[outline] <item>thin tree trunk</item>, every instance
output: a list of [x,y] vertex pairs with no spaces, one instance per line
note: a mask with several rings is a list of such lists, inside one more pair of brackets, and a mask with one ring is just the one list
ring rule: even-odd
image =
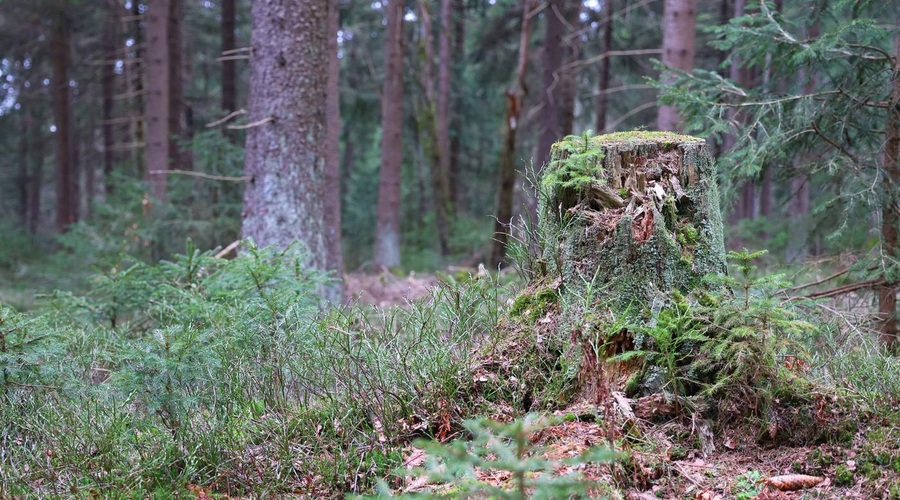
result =
[[172,89],[170,82],[172,74],[169,45],[169,32],[171,25],[168,20],[172,0],[156,0],[147,9],[147,44],[145,57],[147,73],[146,118],[147,134],[146,157],[146,178],[152,196],[160,200],[165,199],[167,188],[167,173],[171,156],[171,128],[173,121],[170,116],[172,111],[170,93]]
[[[448,157],[442,157],[440,130],[441,125],[437,110],[437,99],[435,91],[433,40],[432,23],[426,0],[420,0],[418,4],[422,33],[421,41],[422,49],[422,85],[424,89],[424,100],[423,107],[417,115],[424,152],[430,166],[435,214],[440,254],[444,256],[449,255],[449,183],[447,176]],[[445,153],[449,156],[449,142]]]
[[603,2],[602,15],[603,32],[602,37],[602,53],[604,56],[599,62],[598,96],[596,114],[596,133],[603,134],[607,132],[606,130],[608,109],[608,96],[607,91],[609,87],[611,61],[609,54],[612,49],[613,33],[613,22],[614,0],[606,0]]
[[[227,59],[222,61],[221,74],[221,107],[224,112],[228,113],[236,110],[237,105],[236,90],[236,60],[225,58]],[[235,0],[222,0],[221,9],[222,14],[221,25],[221,50],[223,54],[228,54],[236,48],[236,39],[235,35],[236,17]]]
[[579,55],[581,23],[579,17],[582,11],[582,1],[564,0],[565,7],[563,12],[565,23],[564,36],[562,36],[563,67],[560,72],[559,113],[559,140],[573,133],[575,112],[575,102],[577,91],[577,72],[567,66],[571,63],[575,63],[578,59]]
[[[895,265],[898,255],[898,246],[900,242],[898,238],[898,224],[900,224],[900,196],[897,191],[900,187],[900,35],[895,38],[895,50],[894,65],[891,86],[891,104],[888,108],[888,116],[884,154],[884,173],[882,181],[883,199],[881,236],[883,254],[889,265]],[[898,327],[896,313],[896,296],[898,284],[896,279],[885,276],[886,284],[878,290],[879,312],[881,320],[880,331],[882,342],[894,348],[898,343]]]
[[559,125],[560,69],[562,65],[562,56],[561,43],[564,32],[564,25],[563,18],[565,10],[565,0],[549,0],[544,14],[545,22],[545,36],[543,56],[541,106],[541,129],[535,166],[536,172],[540,171],[549,158],[550,149],[553,143],[560,139]]
[[375,265],[380,268],[397,267],[400,263],[400,199],[401,183],[403,107],[403,36],[402,28],[403,6],[402,0],[388,0],[387,9],[387,21],[384,51],[386,68],[381,100],[382,114],[381,167],[379,178],[379,189],[374,256]]
[[188,165],[184,162],[179,141],[183,134],[183,123],[185,116],[185,109],[183,95],[183,88],[184,66],[182,21],[184,17],[184,12],[182,0],[167,0],[169,4],[168,23],[169,93],[168,97],[169,115],[169,167],[176,169],[187,169]]
[[437,143],[440,165],[440,172],[443,178],[442,195],[447,218],[453,212],[453,194],[451,188],[452,184],[451,159],[450,114],[452,56],[451,55],[451,29],[453,13],[453,0],[440,0],[440,24],[438,60],[437,125],[436,123]]
[[107,194],[113,193],[114,187],[112,180],[114,157],[113,147],[115,139],[112,120],[114,107],[113,97],[115,92],[115,67],[109,61],[114,61],[117,47],[118,15],[116,8],[118,3],[113,0],[107,0],[105,6],[108,12],[107,20],[105,21],[102,42],[103,59],[108,62],[102,66],[101,81],[102,124],[101,126],[103,146],[103,173],[104,189]]
[[55,21],[50,40],[53,68],[54,123],[56,128],[56,230],[64,233],[68,226],[77,220],[73,208],[75,197],[73,191],[74,181],[72,155],[72,108],[69,71],[71,62],[69,50],[70,44],[70,27],[65,7],[61,6],[59,11],[55,13]]
[[[31,123],[30,114],[26,106],[23,107],[21,127],[19,139],[19,169],[17,177],[17,187],[19,198],[19,206],[18,206],[20,225],[27,228],[28,220],[28,208],[29,162],[29,142],[31,131]],[[21,103],[24,85],[19,86],[19,98]]]
[[[339,29],[340,0],[329,0],[327,21],[328,51],[328,79],[327,83],[326,122],[327,133],[326,148],[325,193],[324,203],[326,238],[327,270],[343,282],[344,265],[341,238],[342,219],[341,214],[341,181],[340,146],[341,126],[340,103],[340,61],[338,57],[337,36]],[[341,290],[341,299],[346,294],[342,285]]]
[[[448,172],[450,184],[449,188],[451,204],[457,212],[460,211],[461,168],[460,157],[462,125],[461,118],[461,110],[464,104],[461,91],[452,93],[455,111],[451,112],[450,154]],[[452,70],[456,79],[461,79],[463,64],[465,60],[465,0],[453,0],[453,48],[451,56]]]
[[523,5],[517,67],[514,79],[506,92],[507,114],[504,125],[503,142],[499,162],[499,188],[498,204],[491,257],[491,265],[496,268],[504,262],[508,237],[508,230],[511,224],[515,181],[515,160],[516,138],[525,91],[525,79],[527,68],[530,31],[536,0],[523,0]]
[[[130,81],[132,86],[131,90],[135,96],[132,102],[132,115],[145,114],[144,79],[145,69],[149,66],[146,61],[145,56],[149,57],[143,46],[145,38],[142,24],[144,17],[138,0],[133,0],[131,6],[131,15],[133,19],[131,35],[134,41],[134,63],[125,66],[133,71]],[[145,143],[145,124],[142,118],[133,121],[132,143],[137,145]],[[139,175],[146,178],[146,173],[144,157],[144,152],[147,146],[142,147],[133,148],[133,161]]]
[[[693,70],[694,63],[696,28],[696,0],[664,0],[663,53],[661,58],[664,65],[685,71]],[[677,131],[681,129],[681,121],[675,106],[660,106],[658,110],[657,125],[658,130],[669,131]]]

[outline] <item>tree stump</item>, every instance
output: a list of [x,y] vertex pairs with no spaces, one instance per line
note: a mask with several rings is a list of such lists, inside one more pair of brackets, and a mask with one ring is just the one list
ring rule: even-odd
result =
[[621,352],[644,347],[633,331],[619,325],[647,322],[669,302],[674,292],[688,293],[702,286],[702,277],[726,271],[723,235],[715,168],[703,139],[663,132],[623,132],[595,137],[571,136],[553,145],[550,163],[545,167],[540,184],[539,230],[545,243],[542,258],[547,273],[555,279],[566,306],[560,327],[569,329],[583,344],[582,376],[597,378],[597,371],[604,372],[606,389],[596,386],[594,391],[622,390],[630,370],[626,363],[611,367],[605,360]]

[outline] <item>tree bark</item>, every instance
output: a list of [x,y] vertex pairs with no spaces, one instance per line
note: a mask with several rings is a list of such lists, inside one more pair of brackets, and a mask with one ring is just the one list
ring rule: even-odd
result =
[[[454,110],[451,114],[450,153],[448,172],[450,184],[449,188],[451,205],[458,211],[460,210],[461,169],[460,157],[462,126],[460,110],[463,109],[464,103],[461,92],[454,92],[451,97],[454,103]],[[456,79],[461,79],[462,69],[465,58],[465,0],[453,0],[453,33],[452,70]]]
[[103,175],[104,189],[107,194],[112,194],[114,190],[114,184],[112,178],[114,159],[113,147],[115,142],[114,130],[112,121],[114,106],[113,98],[115,91],[115,68],[111,61],[115,60],[118,36],[118,24],[117,1],[107,0],[105,4],[108,14],[104,24],[102,43],[103,59],[106,63],[102,66],[101,83],[102,123],[101,127],[103,144]]
[[400,201],[402,150],[403,88],[403,55],[402,30],[403,2],[399,0],[387,0],[387,21],[384,50],[385,64],[385,74],[381,102],[382,114],[381,167],[379,178],[379,189],[374,256],[375,265],[380,268],[397,267],[400,263]]
[[[245,158],[245,175],[249,178],[245,189],[242,233],[259,245],[285,249],[299,241],[303,267],[325,273],[328,267],[324,201],[327,152],[327,96],[329,55],[328,28],[329,0],[293,0],[290,5],[274,0],[258,0],[252,3],[251,64],[249,107],[249,121],[254,126],[248,127]],[[340,286],[334,283],[316,290],[325,300],[340,301]]]
[[549,159],[550,149],[553,143],[560,139],[559,123],[560,113],[560,71],[562,64],[562,51],[561,42],[565,31],[564,24],[565,0],[550,0],[544,13],[545,23],[545,35],[543,57],[542,79],[543,89],[541,95],[541,130],[535,167],[536,171],[540,171]]
[[504,124],[503,141],[498,167],[499,173],[499,187],[498,204],[491,256],[491,265],[496,268],[502,264],[505,257],[509,226],[511,226],[515,180],[515,159],[516,141],[521,109],[526,92],[525,87],[531,22],[534,14],[536,0],[523,0],[522,17],[516,73],[513,81],[506,92],[507,116]]
[[[340,96],[340,61],[338,57],[337,35],[339,30],[340,0],[329,0],[327,21],[328,51],[327,112],[326,120],[327,136],[326,147],[325,194],[324,202],[327,257],[327,267],[330,273],[343,283],[344,265],[342,248],[341,185],[340,141],[341,131]],[[341,300],[346,292],[341,286]]]
[[168,28],[169,92],[168,96],[169,116],[169,167],[176,169],[186,169],[187,166],[183,160],[179,139],[183,136],[185,113],[183,90],[184,64],[182,21],[184,17],[184,12],[182,0],[167,0],[169,4],[169,10],[167,18]]
[[[441,144],[441,121],[438,98],[435,91],[432,19],[425,0],[420,0],[418,4],[419,8],[419,16],[422,28],[421,44],[422,48],[422,84],[424,91],[422,108],[416,113],[416,120],[420,130],[421,144],[431,169],[432,191],[440,254],[446,257],[449,253],[449,182],[448,178],[449,158],[449,136],[446,144]],[[445,151],[441,150],[442,146],[446,146]],[[449,42],[446,49],[449,53]]]
[[[685,71],[692,71],[694,64],[696,25],[696,0],[664,0],[663,50],[662,63],[667,66]],[[681,121],[675,106],[660,106],[658,110],[657,129],[665,131],[676,131],[681,129]]]
[[172,89],[170,82],[172,74],[172,63],[169,50],[170,24],[168,18],[173,0],[156,0],[146,9],[147,41],[145,58],[147,73],[147,92],[145,102],[146,140],[146,178],[150,193],[154,198],[162,200],[166,198],[167,184],[167,173],[172,155],[170,135],[173,121],[171,115],[172,111],[170,93]]
[[603,28],[601,52],[604,56],[599,62],[598,94],[596,114],[596,133],[600,134],[607,133],[606,129],[608,108],[608,95],[611,61],[609,54],[612,49],[613,33],[613,22],[614,0],[605,0],[602,9],[602,22]]
[[446,217],[453,213],[453,204],[451,160],[450,112],[452,59],[451,50],[451,29],[453,13],[453,0],[440,0],[440,25],[438,59],[437,125],[437,143],[443,186],[441,194],[444,198]]
[[69,74],[71,63],[71,57],[69,52],[71,31],[68,18],[67,1],[59,4],[58,9],[54,14],[54,25],[50,39],[53,69],[54,122],[56,130],[56,230],[64,233],[68,226],[76,221],[76,215],[73,208],[76,199],[73,192],[74,182],[72,155],[73,151],[72,128],[72,97]]
[[[221,74],[221,108],[226,114],[236,110],[237,105],[236,90],[236,61],[232,59],[227,58],[222,61]],[[235,0],[222,0],[221,9],[221,50],[223,55],[231,55],[231,53],[236,47],[235,26],[236,28],[236,17]]]
[[559,106],[559,139],[572,134],[574,129],[575,103],[577,92],[577,72],[570,66],[578,61],[579,55],[581,26],[580,15],[582,11],[582,1],[564,0],[564,34],[561,38],[563,57],[563,65],[559,74],[560,79]]
[[[715,166],[703,139],[660,132],[624,132],[589,138],[577,137],[556,143],[551,152],[552,160],[540,182],[546,194],[540,208],[540,233],[558,235],[540,258],[545,267],[534,281],[580,299],[568,302],[580,308],[569,312],[575,318],[591,317],[599,305],[610,318],[629,318],[620,324],[640,324],[646,311],[659,307],[678,291],[686,294],[696,289],[709,289],[702,277],[725,272],[725,255]],[[639,340],[639,329],[627,326],[610,332],[598,349],[596,333],[587,320],[574,326],[561,322],[569,336],[582,343],[584,356],[578,380],[587,382],[586,393],[601,399],[605,391],[622,389],[635,368],[627,362],[607,361],[610,356],[634,349]]]
[[[134,20],[131,26],[131,35],[134,41],[133,64],[126,65],[126,69],[131,69],[132,73],[130,80],[131,91],[135,97],[132,102],[133,106],[133,115],[141,114],[145,116],[144,78],[145,70],[148,66],[145,57],[149,57],[143,46],[145,38],[142,24],[144,17],[141,10],[139,1],[132,1],[131,15]],[[145,122],[141,119],[136,119],[132,124],[132,143],[136,145],[145,144]],[[144,152],[147,148],[146,144],[143,148],[137,146],[133,150],[133,161],[139,175],[146,176]]]
[[[900,196],[897,191],[900,187],[900,35],[895,38],[895,51],[894,64],[891,82],[891,92],[884,151],[884,174],[882,180],[882,190],[883,202],[881,236],[882,251],[888,266],[896,266],[900,241],[898,237],[898,224],[900,224]],[[896,271],[891,271],[885,275],[885,285],[878,290],[879,313],[881,321],[880,331],[882,342],[894,348],[898,345],[898,327],[896,313],[896,296],[898,284],[896,278]]]

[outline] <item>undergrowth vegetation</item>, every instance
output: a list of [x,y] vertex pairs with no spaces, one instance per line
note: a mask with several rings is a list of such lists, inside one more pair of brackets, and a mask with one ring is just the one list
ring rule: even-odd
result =
[[[549,461],[522,438],[540,431],[549,422],[536,417],[515,421],[530,411],[560,410],[586,396],[590,362],[638,366],[625,389],[634,402],[661,393],[676,411],[659,413],[654,419],[710,419],[716,429],[739,428],[757,442],[793,444],[854,441],[866,414],[891,419],[891,405],[900,399],[900,363],[879,345],[864,316],[856,317],[814,301],[789,297],[790,284],[781,276],[761,272],[753,266],[762,252],[731,252],[734,267],[730,276],[708,276],[703,291],[669,296],[657,309],[611,314],[596,279],[564,284],[531,267],[519,270],[532,281],[515,299],[505,299],[514,291],[490,274],[442,276],[428,299],[381,310],[357,305],[325,309],[314,292],[325,277],[304,271],[297,251],[275,252],[245,244],[239,256],[226,261],[189,243],[184,253],[152,265],[121,252],[89,279],[88,293],[55,292],[42,296],[28,313],[0,304],[0,496],[166,496],[195,487],[228,495],[272,495],[293,492],[316,496],[372,492],[381,479],[383,492],[402,484],[409,471],[398,470],[414,439],[431,439],[448,444],[418,444],[434,457],[420,473],[445,486],[433,488],[433,494],[487,494],[522,498],[525,493],[594,491],[585,479],[544,473],[575,464],[616,462],[616,489],[634,485],[636,471],[649,469],[638,461],[648,444],[611,434],[603,441],[609,449],[636,453],[631,459],[607,452]],[[504,494],[472,474],[495,469],[513,480]],[[626,329],[637,339],[632,349],[612,354],[607,346]],[[608,427],[619,425],[598,407],[593,417]],[[468,421],[488,414],[507,423]],[[543,266],[538,258],[523,265]]]
[[184,255],[153,265],[123,257],[118,264],[92,279],[92,290],[85,295],[58,292],[44,298],[39,313],[22,314],[4,305],[0,317],[0,363],[2,373],[0,496],[89,494],[139,496],[170,493],[197,483],[227,494],[264,494],[301,488],[307,491],[365,491],[400,462],[399,445],[415,437],[445,434],[473,409],[459,404],[476,345],[494,332],[498,316],[499,285],[492,277],[479,277],[464,285],[445,279],[425,302],[378,311],[358,306],[321,310],[314,288],[324,278],[301,270],[299,256],[249,247],[235,260],[218,259],[189,245]]

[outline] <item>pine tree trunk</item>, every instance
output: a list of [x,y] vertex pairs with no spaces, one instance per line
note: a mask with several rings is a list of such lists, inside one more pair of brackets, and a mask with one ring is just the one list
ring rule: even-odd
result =
[[229,113],[236,110],[237,105],[236,90],[236,61],[228,57],[235,55],[231,52],[236,48],[236,39],[235,35],[236,17],[235,0],[222,0],[221,7],[221,49],[222,55],[227,58],[222,61],[221,74],[221,107],[224,112]]
[[507,114],[504,125],[503,142],[499,162],[499,189],[498,204],[491,256],[491,265],[495,268],[502,264],[505,257],[508,238],[508,230],[511,224],[515,181],[515,155],[517,134],[521,111],[525,94],[525,79],[527,68],[530,31],[536,0],[523,0],[523,8],[516,74],[512,83],[506,92]]
[[[667,66],[686,71],[692,70],[694,65],[696,27],[696,0],[664,0],[663,50],[662,63]],[[660,106],[658,111],[657,128],[664,131],[676,131],[681,129],[681,121],[675,106]]]
[[596,114],[596,133],[601,134],[607,132],[606,130],[608,107],[608,95],[611,61],[608,53],[612,50],[613,24],[614,0],[606,0],[603,2],[602,15],[603,32],[602,39],[602,46],[601,53],[604,57],[599,61],[598,96]]
[[168,21],[171,0],[157,0],[146,9],[147,43],[145,51],[147,82],[147,92],[145,102],[146,110],[145,115],[147,144],[145,156],[146,162],[146,178],[152,197],[161,200],[166,199],[167,183],[167,173],[169,169],[171,156],[171,143],[170,138],[172,121],[170,115],[172,110],[170,97],[171,87],[169,82],[172,74],[169,46],[169,30],[171,25]]
[[54,25],[51,35],[50,45],[53,68],[54,123],[56,127],[56,228],[58,232],[65,232],[68,226],[76,221],[76,215],[73,209],[76,198],[73,192],[75,178],[73,171],[72,106],[72,96],[69,76],[71,61],[69,50],[70,44],[70,29],[67,10],[60,6],[60,10],[54,13]]
[[[338,48],[337,37],[339,29],[340,0],[329,0],[327,23],[328,52],[327,110],[326,123],[327,127],[325,185],[325,196],[324,200],[327,258],[327,269],[343,283],[344,265],[341,238],[342,216],[340,145],[341,127],[340,100],[340,60],[338,56]],[[342,285],[341,299],[345,292]]]
[[566,25],[562,39],[563,64],[559,72],[560,81],[559,100],[559,133],[561,138],[572,134],[574,129],[575,103],[577,92],[577,72],[574,67],[578,60],[579,56],[581,26],[580,15],[582,11],[582,3],[574,0],[565,0],[565,9],[563,13]]
[[[273,0],[258,0],[252,3],[253,27],[251,37],[252,54],[250,74],[249,117],[245,158],[245,174],[248,178],[244,193],[243,234],[259,245],[285,249],[298,241],[305,268],[327,273],[328,268],[324,202],[327,153],[327,99],[329,48],[327,31],[329,0],[293,0],[289,6]],[[317,290],[325,300],[340,301],[340,285],[335,283]]]
[[108,13],[104,25],[102,40],[102,49],[104,64],[101,71],[102,140],[103,144],[103,174],[104,190],[108,195],[114,192],[113,174],[114,154],[113,147],[115,143],[114,130],[112,120],[114,107],[115,79],[115,69],[112,63],[116,58],[118,25],[117,2],[111,0],[107,0],[105,6]]
[[[898,237],[898,224],[900,224],[900,195],[898,191],[900,187],[900,35],[895,40],[895,52],[893,73],[891,81],[891,94],[886,131],[884,154],[884,175],[882,181],[882,190],[883,202],[881,235],[882,253],[894,264],[898,256],[900,241]],[[896,278],[885,276],[885,285],[878,290],[879,311],[881,319],[880,332],[882,340],[886,345],[896,347],[898,343],[898,326],[896,306],[896,296],[898,284]]]
[[[449,254],[449,181],[447,177],[448,156],[442,156],[440,135],[441,121],[435,88],[432,20],[426,0],[418,1],[420,19],[422,30],[421,43],[423,102],[416,115],[425,157],[431,168],[432,191],[436,225],[440,253],[443,257]],[[446,155],[449,155],[449,142],[447,145]],[[449,52],[449,43],[446,48]]]
[[544,15],[545,23],[545,37],[543,55],[541,106],[541,130],[537,155],[535,159],[535,169],[538,173],[549,159],[549,155],[552,144],[561,138],[559,129],[560,103],[560,77],[559,72],[562,65],[562,55],[561,40],[564,34],[564,24],[565,0],[549,0]]
[[400,265],[400,200],[401,182],[403,110],[403,33],[402,28],[403,4],[402,0],[387,0],[387,21],[384,52],[386,68],[381,100],[382,114],[381,167],[379,178],[379,188],[374,255],[375,265],[380,268],[392,268]]
[[[133,149],[133,162],[140,176],[146,177],[145,152],[148,147],[145,130],[146,126],[144,122],[146,118],[144,74],[146,73],[148,55],[144,47],[145,40],[143,23],[144,17],[141,10],[139,1],[132,1],[131,15],[133,19],[130,36],[134,39],[133,64],[127,64],[125,68],[130,68],[132,72],[129,82],[131,87],[129,90],[134,94],[133,102],[132,115],[144,115],[143,117],[135,120],[132,124],[132,143],[135,147]],[[143,148],[138,146],[144,144]]]
[[[460,211],[461,168],[460,159],[462,124],[460,111],[465,104],[460,92],[454,92],[451,97],[454,103],[455,111],[451,113],[450,156],[448,171],[449,181],[450,201],[455,210]],[[451,57],[452,71],[456,78],[461,80],[463,64],[465,60],[465,0],[451,0],[453,12],[453,49]]]
[[[440,171],[443,178],[442,183],[441,202],[445,204],[445,216],[449,218],[453,211],[453,204],[451,160],[450,113],[452,56],[451,55],[451,29],[453,13],[453,0],[440,0],[440,25],[438,59],[437,123],[437,146],[440,162]],[[449,253],[449,243],[446,249]]]
[[169,92],[168,96],[169,116],[169,168],[176,169],[187,169],[179,142],[184,130],[183,123],[185,115],[185,109],[183,95],[184,64],[182,23],[184,12],[182,0],[167,0],[169,4],[169,10],[167,18],[168,30]]

